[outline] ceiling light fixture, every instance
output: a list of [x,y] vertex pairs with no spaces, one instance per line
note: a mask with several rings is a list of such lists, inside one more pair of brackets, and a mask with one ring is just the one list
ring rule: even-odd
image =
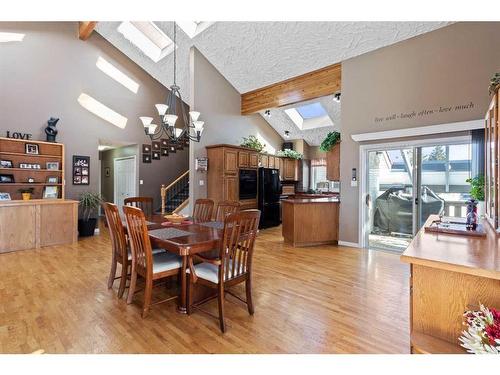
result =
[[290,132],[287,130],[285,130],[284,132],[284,136],[287,140],[290,136]]
[[341,93],[339,92],[337,93],[335,93],[333,99],[335,102],[339,103],[341,100]]
[[[170,86],[170,90],[167,97],[166,104],[156,104],[156,109],[160,118],[160,125],[152,124],[153,117],[139,117],[144,127],[145,134],[154,140],[166,137],[174,142],[181,142],[189,140],[199,143],[204,127],[204,121],[199,121],[200,113],[195,111],[190,111],[187,117],[180,91],[180,87],[176,85],[176,49],[173,50],[173,85]],[[176,46],[176,22],[174,22],[173,42]],[[180,118],[182,122],[182,128],[176,128],[176,121]]]
[[264,113],[266,117],[271,117],[271,112],[268,108]]

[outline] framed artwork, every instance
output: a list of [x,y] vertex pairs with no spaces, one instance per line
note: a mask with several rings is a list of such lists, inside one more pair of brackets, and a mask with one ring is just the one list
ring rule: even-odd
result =
[[28,154],[39,154],[39,148],[38,144],[25,143],[25,153]]
[[161,148],[161,142],[155,141],[153,141],[152,144],[152,150],[155,151],[159,151]]
[[0,160],[0,167],[3,168],[13,168],[13,162],[10,160]]
[[160,160],[160,151],[153,151],[152,154],[152,159],[155,160]]
[[73,172],[73,185],[89,185],[90,165],[90,156],[81,156],[73,155],[73,164],[72,168]]
[[0,183],[13,183],[15,182],[14,178],[14,175],[10,174],[0,174]]
[[57,199],[58,197],[58,186],[45,186],[43,193],[43,199]]
[[5,192],[0,192],[0,201],[11,200],[10,194]]
[[167,156],[168,158],[169,154],[169,149],[167,148],[162,148],[161,151],[161,156]]
[[169,153],[176,153],[177,149],[175,145],[170,145],[168,149],[169,151]]
[[151,155],[150,153],[148,154],[143,154],[143,163],[151,163]]
[[59,162],[47,162],[46,165],[46,169],[49,170],[59,170]]
[[56,184],[58,183],[58,177],[50,177],[50,175],[47,179],[47,183],[51,183]]
[[168,139],[160,139],[161,148],[167,148],[169,146],[169,142]]
[[147,153],[151,152],[151,145],[145,144],[143,144],[142,147],[142,151],[143,153]]

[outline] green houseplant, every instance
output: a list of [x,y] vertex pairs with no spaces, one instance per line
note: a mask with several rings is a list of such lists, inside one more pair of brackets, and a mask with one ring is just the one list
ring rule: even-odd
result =
[[84,192],[80,197],[79,201],[79,205],[81,209],[80,214],[80,218],[78,221],[78,226],[79,236],[84,237],[91,236],[94,234],[97,222],[97,211],[101,202],[102,202],[102,198],[99,193],[91,192]]
[[265,144],[261,143],[256,136],[252,135],[251,135],[247,137],[243,137],[243,139],[241,145],[243,147],[251,148],[257,151],[257,152],[261,152],[265,147]]
[[281,157],[283,157],[295,159],[302,159],[303,157],[304,156],[300,153],[294,150],[285,149],[287,150],[283,150],[277,151],[276,156]]
[[334,132],[329,132],[326,137],[322,142],[320,146],[320,150],[324,152],[327,152],[331,150],[336,144],[340,142],[340,133],[336,131],[332,131]]
[[468,182],[471,186],[470,194],[473,199],[480,201],[484,201],[485,195],[485,189],[484,191],[485,183],[484,176],[482,175],[475,176],[477,177],[467,179],[466,182]]

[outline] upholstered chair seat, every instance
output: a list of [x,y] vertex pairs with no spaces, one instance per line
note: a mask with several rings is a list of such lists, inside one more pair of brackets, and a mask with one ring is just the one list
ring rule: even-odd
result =
[[[207,280],[218,285],[219,281],[219,277],[218,272],[219,267],[217,265],[209,263],[199,263],[201,264],[194,265],[195,273],[197,277]],[[232,270],[233,266],[231,262],[229,265],[229,270],[228,274],[231,275],[233,274]],[[238,268],[241,270],[234,272],[238,275],[244,272],[242,266]],[[226,279],[226,272],[224,272],[224,282]],[[189,268],[185,272],[190,273]],[[237,262],[235,262],[236,267],[238,270]]]
[[153,273],[159,273],[176,269],[180,268],[182,265],[182,258],[175,254],[164,251],[162,249],[158,249],[163,251],[155,254],[153,249]]

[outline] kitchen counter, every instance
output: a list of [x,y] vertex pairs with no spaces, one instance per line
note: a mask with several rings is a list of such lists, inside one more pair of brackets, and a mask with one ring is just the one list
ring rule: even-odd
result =
[[[422,228],[401,256],[401,261],[410,264],[410,323],[411,339],[410,346],[412,353],[462,353],[466,351],[459,346],[458,338],[463,330],[463,312],[469,309],[477,309],[480,302],[489,307],[500,308],[500,238],[486,221],[481,221],[488,236],[479,237],[427,232]],[[436,215],[431,215],[424,226],[429,225],[431,221],[438,219]]]
[[324,198],[284,199],[282,202],[282,231],[285,242],[290,243],[294,246],[311,246],[331,244],[337,244],[338,236],[339,198]]

